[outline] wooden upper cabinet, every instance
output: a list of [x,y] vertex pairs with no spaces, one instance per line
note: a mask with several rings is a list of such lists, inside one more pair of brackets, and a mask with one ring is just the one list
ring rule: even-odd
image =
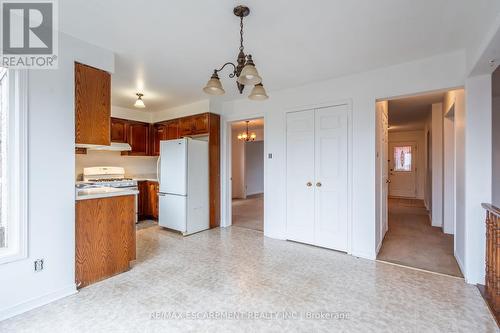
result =
[[179,137],[179,120],[171,120],[173,121],[169,121],[166,123],[167,129],[167,131],[165,140],[169,140],[178,139]]
[[128,124],[128,142],[133,149],[127,155],[137,155],[141,156],[148,155],[149,151],[149,124],[145,123],[135,123],[133,122]]
[[151,143],[152,148],[151,155],[155,156],[159,156],[160,154],[160,141],[162,140],[166,140],[167,138],[167,126],[163,124],[156,124],[151,127],[152,133],[152,145]]
[[209,119],[208,114],[202,114],[198,115],[192,116],[193,120],[192,119],[193,127],[193,133],[194,135],[201,134],[208,134],[209,130]]
[[111,118],[111,142],[126,143],[127,143],[128,121],[121,119],[115,118]]
[[209,130],[209,114],[207,113],[191,116],[190,116],[179,119],[179,136],[182,137],[186,136],[195,135],[208,134]]
[[194,121],[193,117],[186,117],[179,119],[179,137],[190,136],[188,135],[193,135]]
[[110,127],[111,105],[111,75],[104,71],[85,65],[79,63],[75,63],[75,143],[82,144],[110,145]]

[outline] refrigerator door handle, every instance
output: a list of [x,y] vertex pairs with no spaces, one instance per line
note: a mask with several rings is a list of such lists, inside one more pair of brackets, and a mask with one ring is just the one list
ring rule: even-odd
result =
[[157,162],[157,179],[159,183],[160,181],[160,169],[159,171],[160,166],[161,156],[159,156]]

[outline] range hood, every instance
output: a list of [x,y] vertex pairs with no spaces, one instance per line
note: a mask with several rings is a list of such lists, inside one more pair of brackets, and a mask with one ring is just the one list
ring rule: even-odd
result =
[[122,143],[112,142],[111,145],[107,146],[103,145],[83,144],[75,144],[76,149],[77,148],[84,148],[88,150],[112,151],[131,151],[132,147],[127,143]]

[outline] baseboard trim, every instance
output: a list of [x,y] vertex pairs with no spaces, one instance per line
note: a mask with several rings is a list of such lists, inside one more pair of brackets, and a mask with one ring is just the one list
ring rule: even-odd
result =
[[7,319],[31,310],[44,305],[73,294],[77,293],[76,284],[71,284],[71,285],[53,292],[32,299],[25,302],[20,303],[14,306],[0,310],[0,322]]

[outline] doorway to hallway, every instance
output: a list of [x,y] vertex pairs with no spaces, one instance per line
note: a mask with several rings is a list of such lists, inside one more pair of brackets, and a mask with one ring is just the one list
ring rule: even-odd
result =
[[260,231],[264,231],[264,118],[260,118],[249,120],[241,121],[231,124],[231,159],[232,225],[236,227],[240,227]]
[[377,102],[377,161],[376,165],[377,183],[377,220],[376,224],[378,260],[449,275],[462,277],[461,269],[455,257],[455,172],[454,113],[456,107],[463,108],[463,89],[451,91],[444,91],[380,101]]

